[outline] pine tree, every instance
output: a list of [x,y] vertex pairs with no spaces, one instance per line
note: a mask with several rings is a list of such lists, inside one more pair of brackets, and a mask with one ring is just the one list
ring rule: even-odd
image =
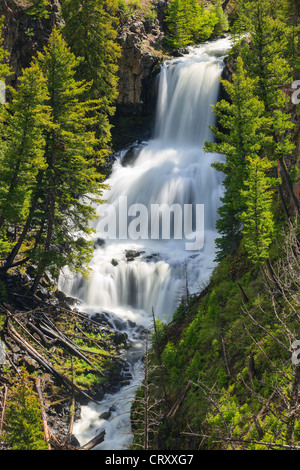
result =
[[65,25],[63,29],[63,35],[75,56],[84,58],[77,66],[76,78],[80,80],[84,79],[93,83],[87,93],[89,98],[96,99],[101,99],[101,106],[97,112],[97,136],[99,140],[99,147],[102,151],[101,155],[105,156],[110,145],[111,133],[110,117],[115,113],[115,101],[118,95],[118,80],[117,76],[118,62],[121,52],[120,46],[117,42],[118,19],[116,13],[118,6],[118,0],[65,0],[62,5],[62,10],[65,21]]
[[99,100],[87,100],[85,96],[91,85],[85,81],[77,81],[75,77],[78,60],[70,50],[59,31],[55,28],[43,53],[38,53],[33,66],[41,71],[46,81],[48,96],[46,103],[51,109],[51,126],[43,128],[45,142],[44,159],[46,167],[36,174],[26,220],[17,242],[8,257],[4,269],[10,269],[25,239],[30,241],[30,249],[26,250],[26,256],[37,265],[36,276],[32,289],[35,291],[46,269],[56,278],[62,266],[68,265],[70,269],[85,272],[86,266],[92,255],[92,245],[85,239],[91,232],[89,222],[96,214],[93,203],[100,203],[103,186],[101,182],[102,176],[97,173],[94,165],[95,149],[98,143],[94,132],[90,130],[96,120],[94,114],[100,105]]
[[16,380],[7,404],[7,409],[5,417],[5,439],[10,445],[10,450],[48,450],[47,444],[44,439],[44,434],[42,428],[41,411],[38,398],[30,381],[29,375],[24,366]]
[[209,9],[204,7],[203,2],[199,3],[195,0],[172,0],[168,7],[166,19],[170,33],[167,39],[167,44],[173,48],[179,48],[184,47],[190,44],[201,42],[210,38],[219,19],[218,16],[213,8]]
[[[4,47],[4,40],[3,35],[4,21],[4,17],[0,17],[0,133],[1,137],[0,142],[0,172],[1,174],[2,163],[5,152],[6,147],[6,143],[2,136],[4,135],[5,129],[5,116],[6,112],[5,108],[6,96],[6,80],[10,73],[10,68],[7,61],[9,55],[8,51]],[[10,244],[7,240],[6,234],[0,230],[0,253],[5,252],[10,249]]]
[[217,21],[214,27],[214,35],[218,36],[229,30],[229,23],[227,15],[223,9],[221,0],[217,0],[212,10],[215,15],[216,15]]
[[35,290],[46,268],[50,269],[52,275],[57,276],[61,267],[67,265],[72,269],[85,272],[85,267],[92,255],[92,245],[82,237],[91,233],[89,222],[96,214],[92,202],[101,202],[102,187],[100,183],[102,176],[97,173],[94,164],[95,148],[98,142],[93,131],[88,130],[95,122],[95,117],[91,117],[95,110],[99,110],[100,101],[83,99],[92,84],[82,81],[76,81],[75,77],[78,61],[65,42],[58,30],[54,29],[44,53],[39,53],[37,61],[46,78],[49,95],[49,104],[52,110],[53,127],[46,137],[46,153],[47,169],[44,180],[41,185],[43,195],[42,200],[42,214],[40,218],[40,228],[31,256],[38,260],[37,275],[32,289]]
[[192,43],[192,36],[188,30],[187,25],[187,21],[184,9],[184,0],[174,0],[169,4],[167,18],[168,27],[170,31],[170,35],[167,39],[167,42],[170,47],[175,48],[183,47]]
[[225,176],[223,183],[224,189],[223,203],[219,210],[220,217],[217,223],[217,228],[221,238],[217,239],[216,244],[219,250],[217,259],[221,259],[230,253],[234,252],[238,246],[241,238],[241,222],[240,215],[245,210],[244,200],[241,196],[241,191],[245,188],[244,183],[248,177],[247,157],[256,157],[261,153],[263,143],[268,143],[269,139],[266,132],[270,126],[269,120],[264,117],[265,106],[255,95],[255,80],[247,76],[242,59],[238,57],[236,61],[236,69],[232,83],[222,79],[223,85],[230,99],[230,103],[222,99],[213,109],[218,119],[218,126],[211,127],[217,142],[205,142],[205,151],[226,155],[226,161],[212,165],[218,170],[223,172]]
[[4,47],[4,40],[2,32],[3,32],[4,24],[4,16],[0,17],[0,33],[1,31],[0,38],[0,79],[1,81],[5,81],[7,77],[10,73],[10,68],[7,62],[8,56],[9,58],[9,53]]
[[248,258],[255,264],[259,264],[268,259],[269,253],[269,248],[274,238],[275,232],[275,227],[273,205],[274,178],[271,178],[265,175],[272,167],[272,163],[266,158],[254,158],[248,157],[248,178],[244,183],[246,190],[241,190],[241,194],[244,200],[244,205],[245,209],[240,217],[243,227],[242,231],[243,235],[243,244],[246,250]]
[[247,73],[256,80],[256,94],[265,104],[265,116],[271,120],[272,124],[270,131],[271,141],[267,149],[271,158],[278,163],[281,175],[298,214],[300,214],[300,206],[294,193],[290,175],[286,166],[285,159],[290,155],[295,146],[293,140],[293,132],[294,125],[291,121],[291,117],[286,105],[289,100],[282,89],[292,83],[292,69],[288,59],[289,30],[282,17],[282,3],[277,0],[262,0],[258,2],[252,0],[243,2],[244,14],[247,18],[250,38],[248,42],[243,42],[240,52],[245,64],[247,64]]
[[285,98],[280,88],[288,84],[292,81],[291,70],[289,63],[286,57],[286,53],[288,42],[288,32],[286,26],[280,17],[281,3],[277,0],[261,0],[258,2],[251,0],[244,3],[245,15],[248,20],[247,28],[250,38],[249,42],[243,42],[244,46],[241,50],[241,55],[247,67],[247,71],[252,78],[257,79],[256,90],[258,96],[265,104],[266,112],[272,112],[280,107],[284,106]]
[[6,115],[6,150],[1,163],[0,186],[0,230],[4,223],[15,225],[21,224],[26,217],[32,190],[37,173],[45,168],[44,152],[45,148],[44,129],[51,124],[50,108],[45,104],[48,98],[46,82],[38,66],[34,64],[23,72],[17,91],[12,89],[12,103],[8,108]]

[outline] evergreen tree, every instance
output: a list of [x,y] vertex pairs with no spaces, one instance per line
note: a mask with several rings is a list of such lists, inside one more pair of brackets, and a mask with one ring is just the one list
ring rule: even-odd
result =
[[292,186],[291,178],[286,167],[285,158],[290,155],[294,147],[292,131],[294,127],[286,105],[289,99],[284,93],[283,88],[292,82],[292,70],[287,55],[289,30],[282,18],[282,3],[277,0],[262,0],[258,2],[250,0],[243,3],[248,21],[248,27],[250,38],[249,42],[244,42],[240,52],[247,67],[247,71],[252,78],[256,79],[256,95],[265,103],[265,116],[269,118],[272,125],[270,129],[270,136],[272,136],[269,147],[265,147],[271,157],[278,163],[281,175],[285,183],[298,214],[300,214],[300,208]]
[[22,223],[26,217],[32,189],[37,173],[45,167],[44,153],[45,147],[45,140],[43,134],[44,128],[51,125],[50,108],[45,105],[48,95],[46,81],[36,63],[29,68],[24,70],[23,74],[19,81],[19,86],[17,90],[12,90],[12,103],[8,108],[6,116],[6,150],[1,163],[0,184],[0,230],[5,222],[13,225]]
[[244,14],[248,20],[247,26],[250,39],[248,42],[244,41],[241,50],[241,55],[247,67],[247,71],[252,78],[257,78],[256,91],[258,96],[265,104],[266,112],[272,112],[276,109],[283,106],[285,102],[284,96],[280,88],[288,84],[292,81],[291,70],[286,55],[287,45],[288,43],[286,26],[280,17],[280,2],[276,0],[261,0],[258,2],[251,0],[244,3]]
[[173,48],[179,48],[190,44],[194,44],[209,39],[213,33],[214,29],[218,22],[219,18],[214,8],[209,9],[204,7],[203,2],[199,4],[197,0],[172,0],[169,4],[166,18],[170,34],[166,41],[168,45]]
[[61,267],[67,265],[72,269],[84,272],[86,264],[92,255],[92,245],[81,236],[90,234],[89,222],[96,214],[92,202],[99,202],[102,189],[100,182],[102,177],[96,172],[93,159],[98,142],[93,131],[88,130],[95,122],[95,117],[91,117],[95,110],[99,109],[100,104],[99,100],[88,100],[84,99],[92,84],[82,81],[75,81],[76,67],[79,62],[70,50],[58,30],[54,29],[44,53],[38,54],[37,61],[46,77],[49,95],[49,104],[52,110],[53,128],[46,134],[46,154],[47,168],[44,179],[41,185],[42,191],[42,214],[40,218],[40,230],[35,240],[35,245],[31,255],[38,260],[37,274],[33,287],[35,289],[46,268],[50,269],[53,275],[57,276]]
[[87,92],[88,97],[94,99],[101,99],[101,106],[97,112],[97,135],[102,156],[106,156],[111,137],[110,130],[111,130],[110,117],[115,113],[115,101],[118,95],[118,80],[117,75],[119,58],[122,50],[116,40],[117,36],[118,20],[116,15],[118,0],[65,0],[62,5],[62,10],[65,21],[65,25],[63,29],[63,35],[75,56],[85,59],[78,63],[76,75],[77,79],[91,81],[92,85]]
[[223,183],[224,189],[223,203],[219,210],[220,217],[217,223],[217,228],[221,238],[217,239],[216,244],[219,250],[217,259],[221,259],[236,250],[241,238],[241,222],[240,215],[245,209],[244,200],[241,196],[241,191],[245,188],[244,183],[248,177],[247,157],[256,157],[261,153],[263,143],[269,142],[269,137],[265,134],[270,125],[269,120],[263,116],[265,110],[264,105],[255,95],[255,80],[247,76],[242,59],[238,57],[236,61],[236,69],[232,83],[222,80],[223,85],[230,99],[230,103],[222,99],[213,109],[218,119],[218,126],[211,127],[217,142],[205,142],[205,151],[218,153],[226,156],[226,161],[212,165],[218,170],[223,172],[225,176]]
[[229,30],[229,24],[227,15],[223,9],[221,0],[217,0],[213,8],[213,11],[216,16],[217,20],[217,21],[214,27],[214,35],[218,36]]
[[9,53],[4,47],[4,38],[2,32],[3,34],[4,22],[4,16],[0,17],[0,33],[1,31],[0,38],[0,79],[1,81],[5,81],[7,77],[10,73],[10,68],[7,62],[8,56],[9,58]]
[[243,225],[242,234],[243,232],[243,244],[246,250],[248,258],[255,264],[259,264],[268,259],[270,246],[275,234],[274,212],[272,207],[273,203],[273,199],[274,179],[265,175],[272,168],[272,163],[266,158],[254,158],[248,157],[248,177],[244,184],[246,190],[241,190],[241,194],[244,200],[244,205],[245,209],[240,218]]
[[[192,34],[188,27],[188,23],[189,17],[187,16],[185,7],[186,5],[186,0],[172,0],[169,5],[168,12],[167,20],[169,29],[171,33],[167,41],[172,48],[176,48],[183,47],[192,43]],[[193,17],[193,22],[195,19],[195,14]]]
[[95,148],[98,143],[94,132],[90,130],[96,120],[94,114],[100,105],[99,100],[88,100],[84,98],[92,84],[82,81],[77,81],[75,77],[78,61],[67,45],[58,30],[54,29],[43,53],[39,53],[33,65],[42,71],[46,81],[48,94],[47,106],[51,109],[51,126],[44,129],[45,148],[44,157],[46,167],[37,173],[24,226],[16,244],[7,259],[4,269],[8,269],[13,263],[25,239],[31,240],[30,249],[26,251],[26,255],[37,264],[36,275],[33,290],[37,288],[39,282],[46,268],[55,278],[62,266],[68,265],[70,269],[85,272],[86,265],[90,259],[93,247],[85,238],[91,233],[89,222],[96,215],[93,203],[101,201],[102,186],[101,181],[102,176],[97,173],[94,164]]
[[47,444],[44,439],[44,434],[42,428],[41,411],[38,398],[30,381],[29,375],[24,366],[16,380],[7,404],[7,408],[5,416],[5,439],[10,445],[11,450],[48,450]]
[[[2,163],[5,152],[6,146],[5,138],[4,140],[3,137],[5,130],[5,119],[6,111],[4,106],[6,101],[6,80],[10,73],[10,68],[7,61],[9,55],[8,51],[5,50],[4,45],[3,29],[4,27],[4,17],[0,17],[0,133],[1,137],[0,142],[0,173],[1,175]],[[0,230],[0,253],[5,252],[10,249],[10,244],[7,240],[6,234]]]

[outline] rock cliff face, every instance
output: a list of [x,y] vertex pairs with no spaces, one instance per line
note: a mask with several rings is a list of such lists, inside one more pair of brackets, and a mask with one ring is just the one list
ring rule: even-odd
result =
[[[134,14],[120,25],[119,40],[122,47],[122,55],[119,65],[119,97],[116,104],[128,112],[129,108],[135,111],[140,110],[147,101],[147,81],[155,66],[161,59],[161,55],[156,49],[160,47],[164,34],[162,28],[163,11],[165,2],[161,1],[156,4],[157,18],[153,19],[144,19],[141,14]],[[26,13],[30,5],[24,0],[0,0],[0,15],[5,17],[5,25],[4,32],[5,46],[11,54],[10,62],[15,75],[13,82],[20,73],[23,67],[27,67],[37,51],[42,50],[48,39],[54,25],[60,26],[64,23],[60,13],[60,0],[50,0],[49,9],[50,17],[46,19],[36,19]]]
[[[164,38],[163,19],[162,14],[157,14],[156,19],[149,19],[136,15],[132,16],[125,24],[121,25],[119,39],[122,49],[122,54],[119,66],[119,97],[117,102],[120,110],[125,109],[127,112],[130,107],[134,111],[140,111],[147,107],[151,106],[150,82],[156,67],[164,57],[161,51],[162,42]],[[156,3],[156,11],[163,13],[165,2]]]
[[36,19],[26,13],[29,4],[24,0],[0,0],[0,15],[5,17],[4,30],[4,44],[6,48],[10,53],[10,64],[14,73],[10,80],[11,83],[14,87],[17,77],[20,75],[22,68],[27,67],[36,52],[42,50],[50,35],[54,25],[60,26],[62,23],[62,19],[60,15],[60,5],[58,0],[50,0],[49,7],[49,19]]
[[120,30],[118,39],[123,51],[119,64],[119,94],[116,105],[117,110],[113,122],[115,128],[113,132],[115,147],[122,146],[126,143],[148,137],[151,133],[151,126],[155,109],[155,78],[159,70],[160,64],[165,57],[162,51],[162,45],[165,35],[164,20],[167,2],[160,0],[154,6],[155,18],[148,18],[140,14],[133,15],[120,25]]

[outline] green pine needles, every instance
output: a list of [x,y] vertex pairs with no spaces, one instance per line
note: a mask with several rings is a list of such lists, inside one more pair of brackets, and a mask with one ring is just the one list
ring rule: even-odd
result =
[[205,8],[203,3],[196,0],[172,0],[169,4],[167,12],[167,24],[170,33],[166,41],[168,46],[174,49],[184,47],[188,45],[195,44],[207,40],[213,35],[217,36],[227,31],[229,27],[227,17],[222,8],[220,0],[216,4]]
[[28,372],[22,366],[19,376],[17,375],[8,400],[5,418],[5,441],[9,443],[11,450],[47,450],[48,446],[44,437],[39,400],[35,391]]
[[219,212],[220,217],[216,224],[220,237],[216,241],[218,252],[217,259],[221,260],[229,254],[233,254],[241,244],[246,250],[248,258],[255,264],[260,264],[268,259],[269,250],[277,230],[275,219],[276,215],[275,195],[278,194],[287,216],[287,204],[282,195],[287,193],[295,211],[299,214],[299,204],[294,192],[292,176],[286,165],[286,159],[292,156],[294,148],[294,126],[287,105],[289,99],[285,93],[285,88],[293,81],[293,69],[292,58],[294,54],[290,25],[285,14],[288,10],[288,2],[279,2],[275,0],[262,0],[258,2],[250,0],[238,0],[239,13],[236,29],[248,32],[248,39],[235,37],[235,44],[231,53],[235,60],[235,72],[232,82],[221,80],[230,101],[222,100],[213,109],[218,119],[218,126],[211,128],[216,138],[216,143],[206,143],[205,151],[214,152],[227,156],[224,163],[214,163],[215,168],[224,173],[224,194]]
[[92,255],[93,247],[86,239],[91,233],[90,222],[95,216],[94,203],[100,203],[104,186],[101,182],[103,178],[97,171],[95,162],[99,151],[99,140],[94,129],[98,111],[101,107],[101,99],[89,99],[89,92],[93,83],[76,79],[77,68],[80,62],[71,51],[59,31],[54,29],[43,52],[38,54],[29,68],[24,71],[17,90],[13,92],[12,102],[6,108],[5,146],[2,148],[0,182],[0,228],[3,240],[9,226],[20,226],[19,235],[9,253],[7,243],[1,245],[6,259],[2,272],[12,267],[21,250],[24,261],[28,260],[36,265],[36,276],[33,285],[34,292],[46,269],[55,279],[63,266],[68,265],[70,269],[86,274],[86,267]]

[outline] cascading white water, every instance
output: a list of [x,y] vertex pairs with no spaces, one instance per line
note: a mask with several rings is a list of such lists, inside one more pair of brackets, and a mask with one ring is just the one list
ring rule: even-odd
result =
[[[165,239],[145,236],[141,239],[107,240],[104,245],[96,248],[91,265],[91,275],[88,281],[78,276],[61,276],[59,288],[82,301],[81,309],[89,313],[108,311],[124,320],[130,320],[146,328],[150,326],[152,308],[158,317],[168,319],[172,315],[183,292],[182,287],[187,278],[189,293],[198,292],[207,284],[214,265],[216,231],[215,226],[222,188],[221,176],[211,167],[211,163],[222,158],[217,155],[205,154],[202,149],[204,142],[213,139],[209,127],[216,121],[210,106],[217,101],[219,90],[219,77],[224,64],[223,58],[230,46],[230,39],[221,39],[201,46],[190,48],[189,53],[181,58],[166,61],[162,66],[159,81],[154,139],[144,143],[135,159],[129,164],[124,165],[123,154],[116,162],[108,182],[111,189],[104,196],[115,209],[118,216],[120,197],[126,197],[127,205],[142,204],[148,208],[155,204],[204,205],[204,244],[202,249],[197,251],[187,251],[184,239]],[[143,353],[143,344],[133,328],[127,330],[132,346],[126,358],[132,365],[133,380],[130,387],[124,388],[116,395],[106,395],[100,406],[91,403],[82,408],[82,418],[75,424],[74,433],[82,444],[92,438],[100,429],[106,428],[105,442],[96,448],[113,450],[127,448],[131,441],[129,412],[132,387],[137,386],[142,376],[135,368]],[[106,238],[100,218],[95,227],[97,233],[95,239]],[[126,250],[134,250],[138,256],[129,261],[126,257]],[[98,417],[110,408],[112,412],[108,421]]]

